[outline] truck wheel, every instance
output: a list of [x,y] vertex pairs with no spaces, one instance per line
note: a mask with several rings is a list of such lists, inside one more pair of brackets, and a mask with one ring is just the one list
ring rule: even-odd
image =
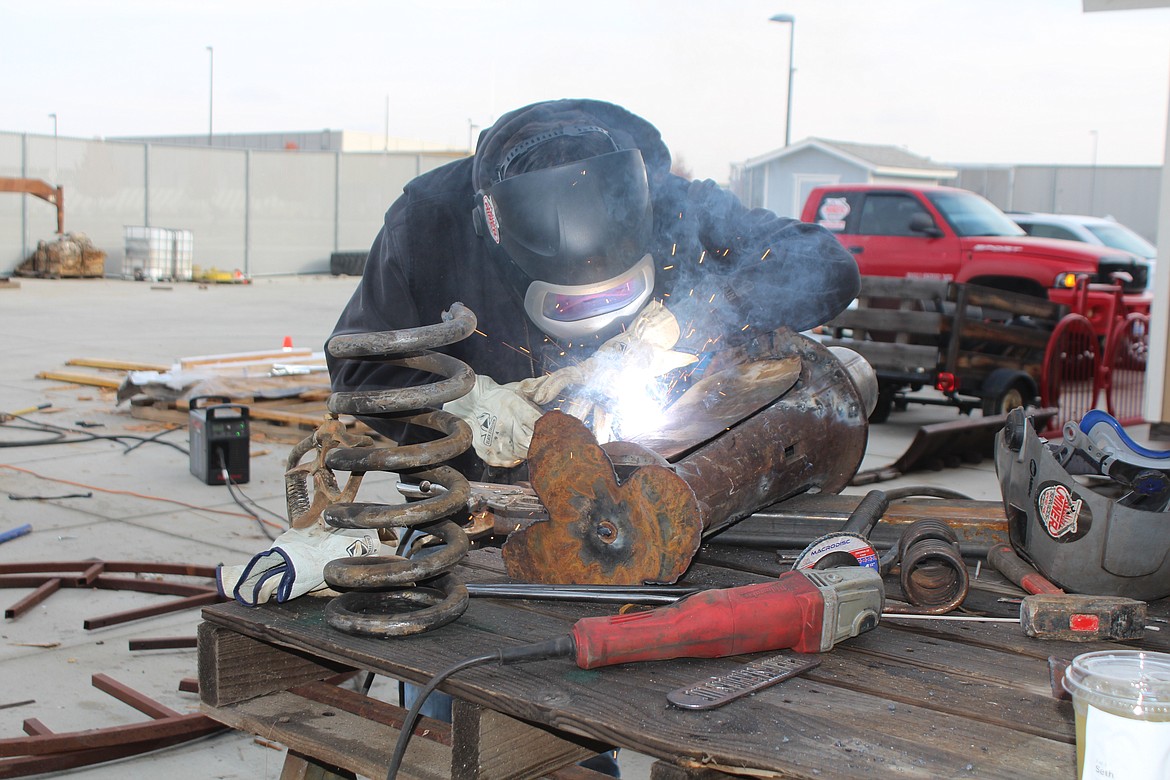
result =
[[1034,392],[1028,383],[1022,380],[1017,380],[991,398],[983,398],[982,405],[983,416],[991,416],[1008,413],[1013,409],[1026,406],[1033,400]]
[[892,386],[880,385],[875,406],[868,418],[869,423],[874,424],[880,424],[887,421],[894,406],[894,401],[895,391]]

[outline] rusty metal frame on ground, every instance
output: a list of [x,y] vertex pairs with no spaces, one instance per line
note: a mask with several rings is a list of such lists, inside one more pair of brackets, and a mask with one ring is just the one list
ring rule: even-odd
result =
[[25,719],[23,729],[28,736],[0,740],[0,778],[18,777],[91,765],[182,743],[224,730],[224,725],[200,713],[184,714],[171,709],[104,674],[95,674],[92,678],[93,686],[149,716],[151,720],[132,724],[60,733],[54,732],[37,719]]
[[214,585],[198,585],[164,580],[108,576],[121,573],[198,577],[215,579],[215,567],[199,565],[116,561],[85,560],[81,561],[31,562],[0,564],[0,588],[33,588],[32,592],[5,610],[5,619],[15,619],[42,602],[61,588],[90,588],[110,590],[127,590],[177,596],[181,598],[165,603],[89,619],[84,622],[84,628],[90,630],[195,607],[199,607],[225,600]]
[[[102,673],[91,677],[92,685],[150,717],[150,721],[57,734],[36,718],[25,719],[22,726],[25,737],[0,739],[0,779],[65,770],[119,759],[172,746],[223,731],[227,727],[200,713],[186,714],[173,710]],[[215,567],[186,564],[85,560],[0,564],[0,588],[33,588],[32,592],[5,610],[5,619],[17,618],[62,588],[86,588],[135,591],[179,597],[165,603],[85,620],[84,629],[99,628],[223,601],[215,586],[165,580],[161,576],[209,578],[214,582]],[[118,574],[150,575],[150,579],[112,576]],[[156,646],[180,646],[174,639]]]

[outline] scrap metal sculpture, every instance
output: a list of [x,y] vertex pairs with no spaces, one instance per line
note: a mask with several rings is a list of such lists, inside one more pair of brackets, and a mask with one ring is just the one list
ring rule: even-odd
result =
[[[676,582],[689,565],[702,539],[766,506],[804,492],[838,492],[848,485],[864,454],[868,431],[866,402],[845,365],[821,344],[798,334],[780,330],[763,353],[723,356],[724,365],[712,374],[728,385],[717,391],[695,384],[705,403],[683,398],[673,406],[680,411],[668,437],[662,428],[638,447],[629,442],[601,447],[579,420],[554,411],[539,420],[528,457],[532,486],[548,511],[549,518],[511,532],[502,552],[509,575],[517,579],[545,583],[639,584]],[[632,458],[636,468],[618,473],[623,462]],[[750,378],[737,388],[735,376]]]

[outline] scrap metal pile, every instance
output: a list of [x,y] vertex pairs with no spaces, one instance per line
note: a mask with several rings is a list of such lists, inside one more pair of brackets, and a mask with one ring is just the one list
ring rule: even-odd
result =
[[103,277],[105,273],[106,252],[96,247],[86,234],[70,233],[58,237],[53,241],[39,240],[36,250],[14,270],[16,275],[25,277],[58,278],[68,277],[97,278]]

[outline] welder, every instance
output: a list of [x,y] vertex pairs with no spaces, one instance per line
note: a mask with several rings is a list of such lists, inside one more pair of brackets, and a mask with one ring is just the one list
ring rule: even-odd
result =
[[[476,335],[443,349],[476,371],[475,388],[466,396],[443,406],[471,426],[475,448],[452,465],[473,481],[506,482],[521,478],[533,427],[545,407],[563,405],[566,389],[622,381],[622,365],[655,375],[694,369],[703,353],[741,344],[785,326],[798,332],[819,325],[843,310],[860,290],[857,264],[833,236],[819,227],[747,207],[712,181],[690,181],[671,172],[671,156],[658,131],[645,120],[616,105],[595,100],[567,99],[533,104],[508,113],[480,134],[475,154],[414,178],[390,207],[369,253],[361,282],[337,322],[333,335],[399,330],[433,324],[455,301],[465,304],[479,318]],[[387,364],[328,358],[335,392],[380,390],[423,384],[429,379]],[[417,433],[371,417],[366,423],[398,443],[413,443]],[[446,700],[429,701],[425,714],[449,718]],[[603,753],[590,766],[617,775],[615,761]]]
[[[444,407],[471,425],[475,447],[454,465],[472,480],[504,482],[525,457],[535,419],[570,387],[588,385],[611,368],[603,359],[617,354],[655,375],[692,367],[704,352],[741,344],[785,325],[796,332],[817,326],[843,310],[859,291],[859,274],[852,256],[823,228],[744,206],[733,194],[710,181],[690,181],[671,172],[671,156],[658,131],[645,120],[616,105],[595,100],[567,99],[533,104],[508,113],[480,135],[475,155],[437,168],[412,180],[390,208],[370,251],[361,282],[340,317],[333,335],[394,330],[432,324],[456,300],[478,316],[478,333],[444,350],[467,363],[478,375],[470,395]],[[423,383],[425,379],[390,365],[329,358],[333,391],[376,390]],[[398,442],[413,440],[409,431],[395,430],[383,421],[367,420],[373,427]]]

